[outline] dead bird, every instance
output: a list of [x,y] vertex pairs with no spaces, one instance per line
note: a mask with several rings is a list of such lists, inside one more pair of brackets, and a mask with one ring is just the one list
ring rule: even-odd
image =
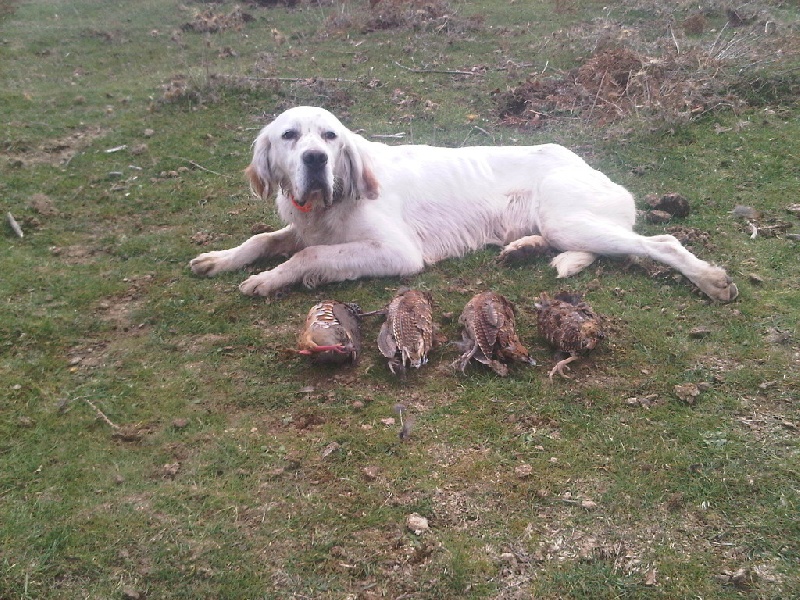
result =
[[432,311],[432,299],[429,293],[420,290],[406,289],[398,292],[385,310],[386,319],[380,330],[377,341],[380,351],[389,361],[388,365],[392,373],[404,376],[407,366],[418,368],[428,362],[428,352],[432,349],[434,330]]
[[571,362],[577,360],[579,356],[592,350],[605,337],[600,319],[583,299],[581,295],[561,291],[552,298],[546,293],[541,294],[535,305],[538,311],[537,322],[539,333],[559,352],[565,353],[569,356],[559,361],[549,373],[550,380],[557,373],[565,378],[564,368]]
[[508,374],[508,363],[514,360],[532,365],[536,362],[530,358],[527,350],[520,341],[516,331],[514,306],[506,297],[494,292],[488,291],[476,295],[467,303],[459,319],[459,323],[465,328],[462,334],[463,341],[455,343],[464,354],[452,364],[463,372],[472,358],[490,367],[499,375],[504,376]]
[[318,362],[340,364],[357,360],[361,350],[361,309],[356,303],[344,303],[331,300],[324,300],[310,309],[304,326],[298,337],[298,353],[312,357]]

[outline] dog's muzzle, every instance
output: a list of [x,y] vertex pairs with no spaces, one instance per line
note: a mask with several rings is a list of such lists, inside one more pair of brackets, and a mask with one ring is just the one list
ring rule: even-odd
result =
[[307,150],[302,155],[302,161],[305,169],[306,183],[301,197],[294,201],[300,206],[304,206],[307,202],[321,199],[326,207],[332,206],[332,193],[331,184],[328,180],[327,173],[328,155],[324,151],[314,150]]

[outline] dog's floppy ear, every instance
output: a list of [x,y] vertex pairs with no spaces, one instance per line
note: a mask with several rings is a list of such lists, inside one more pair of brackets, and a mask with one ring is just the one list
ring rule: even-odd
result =
[[270,167],[269,152],[270,142],[263,130],[254,143],[254,150],[251,164],[245,170],[245,174],[249,179],[251,190],[256,194],[263,199],[267,199],[271,194],[273,186],[273,179]]
[[344,159],[344,175],[343,173],[344,194],[354,197],[361,197],[375,200],[379,194],[379,184],[371,168],[368,154],[358,140],[349,137],[343,149]]

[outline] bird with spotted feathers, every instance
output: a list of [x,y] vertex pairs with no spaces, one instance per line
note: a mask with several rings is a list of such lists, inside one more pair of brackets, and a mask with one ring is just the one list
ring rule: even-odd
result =
[[559,360],[549,373],[550,380],[557,373],[563,377],[568,377],[564,372],[567,365],[595,348],[605,336],[602,325],[601,319],[583,299],[582,295],[561,291],[551,298],[547,293],[542,292],[536,302],[538,331],[556,350],[568,356]]
[[515,312],[514,305],[502,295],[491,291],[486,291],[475,296],[467,303],[459,319],[459,323],[464,327],[462,335],[463,341],[455,343],[463,352],[461,357],[454,362],[454,366],[463,372],[471,358],[490,367],[497,375],[504,376],[508,375],[508,363],[516,361],[528,364],[535,364],[534,360],[530,358],[527,350],[520,340],[516,331]]
[[428,292],[412,289],[406,289],[399,291],[385,310],[386,319],[380,330],[377,341],[379,349],[384,356],[389,359],[388,365],[393,374],[404,376],[408,367],[419,368],[428,362],[428,355],[434,344],[434,326],[432,314],[432,298]]

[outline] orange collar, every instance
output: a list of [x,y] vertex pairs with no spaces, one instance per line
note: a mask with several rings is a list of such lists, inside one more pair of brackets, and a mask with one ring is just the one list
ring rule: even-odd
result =
[[308,213],[313,209],[313,205],[311,203],[307,203],[304,205],[300,205],[296,200],[293,194],[289,194],[289,198],[294,206],[300,211],[304,213]]

